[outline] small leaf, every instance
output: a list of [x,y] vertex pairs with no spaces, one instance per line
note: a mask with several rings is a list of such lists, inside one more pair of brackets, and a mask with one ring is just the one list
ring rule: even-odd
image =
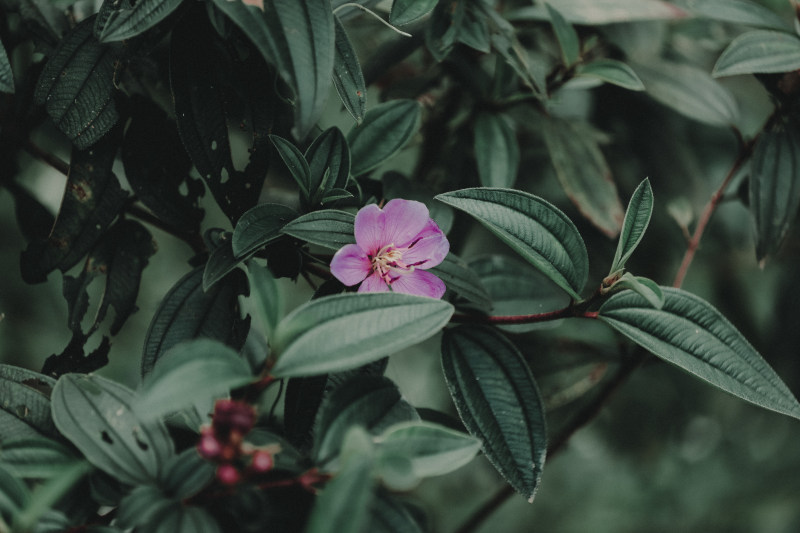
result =
[[232,389],[246,384],[255,380],[245,360],[231,348],[217,341],[209,339],[196,339],[181,343],[171,348],[158,359],[152,371],[144,380],[137,400],[134,405],[134,409],[142,420],[154,419],[197,403],[208,402]]
[[689,372],[720,389],[761,407],[800,419],[800,406],[792,393],[770,366],[739,332],[711,305],[698,297],[679,289],[663,288],[665,299],[663,309],[655,309],[641,295],[626,291],[613,296],[599,309],[599,318],[655,355]]
[[710,19],[732,23],[781,30],[788,30],[789,28],[785,20],[772,10],[761,4],[748,0],[689,0],[685,5],[692,14]]
[[542,199],[524,192],[510,189],[472,188],[437,195],[437,199],[471,215],[574,298],[580,298],[579,294],[588,279],[588,255],[582,239],[573,223],[556,207]]
[[350,130],[347,137],[351,155],[351,173],[355,176],[361,175],[381,164],[402,149],[417,132],[420,126],[421,107],[419,103],[413,100],[395,100],[376,106],[367,113],[364,122]]
[[520,158],[519,146],[514,129],[504,116],[488,113],[479,113],[475,122],[475,135],[474,146],[479,178],[482,185],[488,187],[512,187],[516,180]]
[[277,377],[305,376],[345,370],[366,364],[422,341],[439,331],[449,321],[454,309],[449,303],[429,298],[396,293],[352,293],[328,297],[306,303],[287,316],[277,327],[273,348],[279,356],[271,374]]
[[652,188],[648,178],[644,179],[636,189],[632,195],[626,212],[615,255],[610,272],[613,273],[625,267],[626,263],[640,242],[649,224],[652,213],[654,202]]
[[13,74],[12,68],[5,48],[0,41],[0,92],[6,92],[4,93],[14,94],[15,90]]
[[448,387],[460,416],[470,433],[482,441],[483,451],[498,471],[514,489],[532,501],[536,492],[547,452],[547,440],[544,408],[537,386],[524,359],[515,346],[496,330],[483,326],[461,326],[445,331],[442,341],[442,363]]
[[335,16],[335,32],[336,30],[334,63],[333,70],[333,81],[342,102],[359,125],[363,120],[366,112],[366,86],[361,67],[355,51],[339,18]]
[[577,70],[579,76],[596,78],[623,88],[635,91],[641,91],[645,90],[644,84],[632,68],[623,62],[614,59],[600,58],[579,66]]
[[416,21],[426,15],[433,10],[437,3],[437,0],[395,0],[392,4],[389,20],[393,25],[400,26]]
[[4,442],[9,439],[35,437],[43,436],[57,438],[58,434],[52,420],[50,403],[50,396],[52,388],[55,384],[55,380],[45,375],[26,369],[4,364],[0,366],[0,441]]
[[253,207],[242,215],[234,229],[232,239],[232,247],[235,258],[241,258],[272,242],[281,237],[281,230],[286,223],[297,217],[296,211],[284,205],[268,203],[264,203]]
[[487,309],[491,307],[491,299],[477,274],[470,268],[468,264],[451,252],[445,257],[444,261],[437,266],[430,269],[430,272],[438,276],[445,282],[447,289],[453,291],[459,295]]
[[313,244],[336,250],[347,244],[355,243],[354,228],[355,215],[343,211],[333,210],[319,210],[301,216],[286,224],[282,229],[283,233]]
[[467,2],[463,0],[456,0],[450,3],[444,2],[438,2],[434,9],[431,17],[426,26],[425,40],[428,48],[435,60],[441,62],[446,58],[457,42],[465,19]]
[[491,38],[489,19],[481,12],[481,8],[477,8],[473,5],[468,5],[458,33],[458,41],[480,52],[487,54],[491,52]]
[[141,34],[156,25],[170,14],[181,4],[183,0],[139,0],[131,7],[124,6],[110,12],[101,28],[94,29],[99,32],[98,38],[102,42],[110,42],[126,40]]
[[612,238],[619,234],[624,215],[623,208],[607,162],[591,132],[580,125],[553,117],[547,117],[544,126],[544,135],[548,150],[559,181],[570,199],[587,218],[606,235]]
[[276,135],[270,135],[269,137],[292,176],[300,188],[301,194],[306,200],[310,199],[311,180],[309,166],[302,152],[290,141]]
[[721,55],[717,61],[712,72],[715,77],[756,73],[779,73],[790,72],[800,69],[800,39],[795,35],[778,31],[758,30],[742,34],[734,39]]
[[248,276],[250,280],[251,294],[256,307],[257,307],[264,326],[264,331],[268,339],[272,339],[274,332],[279,320],[279,316],[281,309],[281,302],[280,293],[275,279],[270,272],[268,268],[263,267],[251,260],[247,265]]
[[[309,166],[310,185],[309,189],[312,202],[316,203],[323,197],[327,191],[334,189],[343,189],[347,184],[350,172],[350,154],[346,139],[338,128],[332,127],[320,134],[309,147],[305,154],[305,158]],[[327,172],[328,178],[324,179]]]
[[67,374],[60,378],[53,391],[52,415],[58,430],[71,441],[92,464],[122,482],[130,484],[141,484],[154,481],[169,457],[173,455],[173,445],[166,427],[159,421],[143,422],[137,418],[132,409],[134,394],[130,389],[101,377],[94,375]]
[[545,5],[549,15],[551,24],[560,47],[562,54],[562,58],[565,66],[570,67],[577,62],[580,56],[580,42],[577,33],[572,25],[564,19],[563,15],[548,2]]
[[759,260],[776,253],[795,220],[800,204],[800,123],[796,117],[789,117],[785,119],[774,120],[759,136],[753,151],[749,184],[749,206],[755,220],[756,228],[756,255]]
[[661,309],[664,304],[665,298],[660,286],[648,278],[634,276],[630,273],[625,273],[618,281],[613,284],[613,289],[629,289],[637,293],[647,300],[650,305],[657,309]]

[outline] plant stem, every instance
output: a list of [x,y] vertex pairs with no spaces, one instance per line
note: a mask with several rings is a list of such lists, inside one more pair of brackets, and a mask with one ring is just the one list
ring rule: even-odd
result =
[[30,140],[28,140],[23,147],[25,151],[35,158],[40,160],[67,177],[69,173],[69,164],[68,164],[56,156],[42,149]]
[[520,315],[503,315],[493,316],[466,314],[457,313],[452,316],[451,322],[456,323],[471,323],[499,325],[504,325],[527,324],[550,321],[566,318],[597,318],[597,312],[585,312],[578,307],[571,304],[566,307],[553,311],[536,314]]

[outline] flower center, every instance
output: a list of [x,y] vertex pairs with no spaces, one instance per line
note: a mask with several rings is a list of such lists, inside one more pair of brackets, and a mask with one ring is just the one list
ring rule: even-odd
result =
[[414,271],[415,265],[408,265],[402,261],[403,253],[408,249],[400,248],[396,248],[393,244],[389,244],[380,249],[375,255],[371,257],[372,269],[375,272],[389,285],[400,276]]

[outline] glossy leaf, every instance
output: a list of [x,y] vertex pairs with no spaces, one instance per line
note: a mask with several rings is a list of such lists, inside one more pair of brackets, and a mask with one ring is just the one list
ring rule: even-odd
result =
[[335,16],[335,52],[333,70],[333,81],[340,98],[345,107],[359,125],[363,120],[366,113],[366,86],[361,67],[355,51],[339,18]]
[[509,246],[574,298],[578,298],[588,276],[588,256],[583,240],[572,222],[556,207],[542,199],[525,192],[509,189],[471,188],[438,195],[436,199],[463,211],[474,217]]
[[596,78],[608,83],[627,89],[635,91],[641,91],[645,90],[644,84],[632,68],[626,64],[617,60],[605,58],[601,58],[579,66],[576,73],[580,76]]
[[231,348],[217,341],[209,339],[193,339],[176,345],[163,354],[156,363],[152,371],[144,380],[134,407],[140,418],[146,420],[156,418],[200,402],[211,402],[216,396],[224,394],[235,388],[255,380],[246,361]]
[[599,318],[655,355],[691,373],[716,387],[756,405],[800,419],[800,406],[792,393],[770,366],[730,322],[708,303],[696,296],[679,289],[663,288],[665,299],[664,307],[656,310],[641,296],[629,291],[613,295],[599,310]]
[[52,378],[36,372],[22,368],[3,364],[0,368],[0,441],[4,442],[9,439],[20,438],[38,437],[43,436],[57,438],[58,434],[52,420],[50,408],[50,395],[55,382]]
[[553,7],[552,2],[545,4],[553,29],[561,50],[563,63],[566,67],[570,67],[578,61],[580,54],[580,42],[577,33],[570,23],[566,21],[561,13]]
[[422,341],[439,331],[449,320],[454,308],[449,303],[429,298],[396,293],[352,293],[328,297],[306,303],[287,316],[277,327],[273,348],[278,358],[271,372],[276,377],[306,376],[350,369],[376,360]]
[[623,222],[624,213],[611,172],[605,158],[591,132],[586,127],[553,117],[547,117],[544,126],[544,136],[552,162],[559,180],[566,193],[584,216],[610,238],[618,235]]
[[738,24],[781,30],[789,30],[788,24],[776,13],[762,4],[749,0],[689,0],[684,3],[688,10],[695,15],[715,20]]
[[361,175],[379,165],[402,149],[417,132],[420,126],[421,107],[419,103],[413,100],[396,100],[384,103],[371,109],[366,115],[364,122],[350,130],[347,137],[351,155],[351,173],[355,176]]
[[157,24],[169,15],[181,4],[183,0],[139,0],[130,7],[124,6],[110,12],[101,27],[94,30],[99,32],[98,38],[102,42],[110,42],[126,40],[141,34]]
[[[646,20],[679,19],[687,16],[687,12],[670,2],[656,0],[547,0],[550,4],[561,12],[565,19],[574,24],[594,26],[613,23]],[[548,16],[544,6],[518,8],[509,14],[509,20],[547,20]]]
[[421,18],[431,12],[437,4],[437,0],[395,0],[392,4],[389,20],[393,25],[400,26],[413,22]]
[[347,212],[335,210],[319,210],[301,216],[286,224],[281,231],[286,234],[313,244],[323,246],[330,249],[337,250],[346,244],[355,243],[354,228],[355,215]]
[[286,223],[297,217],[296,211],[284,205],[269,203],[263,203],[252,208],[243,214],[234,228],[232,239],[232,247],[235,258],[241,258],[274,241],[282,235],[281,230]]
[[240,315],[239,296],[248,294],[248,286],[245,274],[239,270],[233,272],[206,292],[202,289],[203,266],[193,270],[178,281],[164,298],[154,316],[146,336],[142,360],[142,375],[145,376],[151,372],[157,360],[168,350],[180,342],[198,338],[207,338],[219,341],[238,351],[243,346],[249,329],[249,317],[242,319]]
[[717,77],[741,74],[762,73],[781,73],[794,71],[800,68],[800,38],[796,35],[777,31],[759,30],[743,34],[734,39],[721,55],[715,64],[712,74]]
[[756,255],[759,260],[776,253],[795,220],[800,204],[800,123],[795,117],[773,121],[771,125],[760,134],[754,147],[749,184],[749,206],[756,223]]
[[644,298],[653,308],[660,309],[663,307],[665,299],[662,289],[653,281],[648,278],[635,276],[628,272],[626,273],[613,285],[614,289],[628,289],[634,291]]
[[134,413],[132,406],[135,397],[133,391],[121,385],[96,375],[67,374],[60,378],[53,391],[52,413],[54,422],[61,433],[69,439],[93,465],[124,483],[139,484],[151,482],[157,478],[167,459],[173,455],[173,445],[166,427],[160,421],[142,422]]
[[516,180],[520,159],[519,146],[514,129],[504,116],[490,113],[479,113],[475,121],[475,130],[474,149],[477,162],[479,179],[482,185],[488,187],[512,187]]
[[482,307],[487,309],[491,307],[491,299],[477,274],[473,271],[467,263],[451,252],[445,257],[444,261],[429,271],[442,279],[448,289]]
[[0,42],[0,92],[12,94],[15,92],[14,80],[12,68],[5,48],[2,42]]
[[114,100],[114,67],[115,57],[112,49],[98,42],[93,33],[94,17],[89,17],[79,24],[63,39],[46,64],[39,79],[34,97],[37,105],[43,105],[58,129],[64,133],[78,149],[84,149],[94,144],[110,130],[119,119]]
[[515,490],[532,502],[538,485],[547,452],[547,440],[544,408],[538,389],[528,366],[515,346],[496,330],[483,326],[461,326],[453,329],[446,330],[442,340],[442,363],[447,384],[461,419],[471,434],[481,440],[483,451],[498,471]]
[[645,178],[636,189],[632,195],[627,208],[615,255],[611,266],[610,274],[625,267],[626,263],[640,242],[649,224],[652,213],[654,202],[653,194],[649,179]]

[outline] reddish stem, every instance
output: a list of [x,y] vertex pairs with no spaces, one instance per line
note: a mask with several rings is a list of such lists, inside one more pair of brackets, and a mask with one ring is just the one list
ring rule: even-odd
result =
[[457,323],[472,323],[498,325],[508,325],[527,324],[551,321],[566,318],[597,318],[598,312],[592,312],[582,311],[580,307],[571,304],[566,307],[556,310],[537,314],[517,315],[504,315],[492,316],[456,313],[452,317],[450,322]]

